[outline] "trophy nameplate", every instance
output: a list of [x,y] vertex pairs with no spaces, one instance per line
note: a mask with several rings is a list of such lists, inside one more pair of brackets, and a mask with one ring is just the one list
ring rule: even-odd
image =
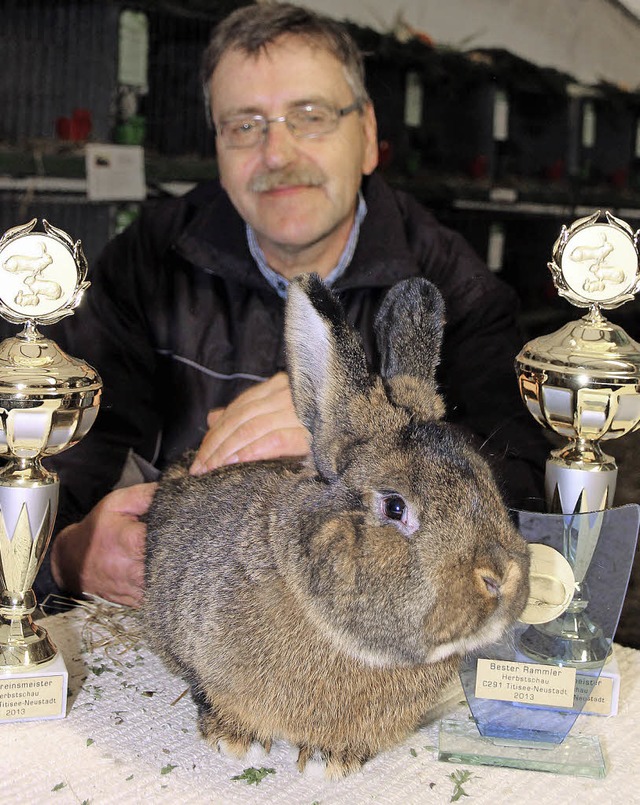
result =
[[58,506],[59,481],[57,475],[44,467],[41,460],[73,446],[87,433],[98,413],[102,384],[98,375],[88,364],[67,355],[54,342],[42,336],[36,327],[57,322],[72,313],[89,284],[86,280],[87,266],[80,241],[73,242],[67,234],[43,221],[44,232],[36,231],[37,218],[26,224],[8,230],[0,239],[0,316],[24,329],[0,343],[0,456],[5,462],[0,472],[0,722],[65,717],[68,676],[62,656],[58,654],[46,631],[31,618],[37,604],[32,586],[51,538]]

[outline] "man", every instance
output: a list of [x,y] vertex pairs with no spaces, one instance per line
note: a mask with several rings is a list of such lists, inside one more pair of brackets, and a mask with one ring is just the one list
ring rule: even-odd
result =
[[512,359],[520,345],[514,323],[514,294],[491,275],[461,238],[442,227],[410,197],[392,191],[374,172],[377,162],[376,118],[364,86],[361,56],[340,24],[294,6],[261,4],[235,10],[215,31],[204,58],[203,79],[216,136],[220,181],[204,184],[182,198],[148,207],[128,230],[109,244],[90,274],[94,286],[70,325],[69,351],[83,356],[101,372],[105,385],[102,409],[92,433],[58,462],[64,493],[58,534],[40,578],[40,591],[53,587],[73,593],[88,592],[136,606],[142,595],[145,527],[141,519],[153,496],[154,484],[137,484],[110,491],[133,464],[163,468],[188,448],[198,448],[191,472],[207,472],[225,463],[308,453],[308,436],[293,412],[284,356],[283,318],[287,281],[303,272],[317,272],[333,287],[360,333],[374,366],[378,358],[371,327],[379,303],[390,286],[407,276],[424,275],[440,287],[446,303],[447,321],[439,381],[448,403],[448,417],[470,431],[493,464],[508,501],[522,505],[540,494],[543,441],[517,395]]

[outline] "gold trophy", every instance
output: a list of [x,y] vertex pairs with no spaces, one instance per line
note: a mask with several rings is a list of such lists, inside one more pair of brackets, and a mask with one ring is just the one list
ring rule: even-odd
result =
[[[632,300],[640,287],[638,233],[607,211],[603,221],[600,211],[562,228],[549,265],[558,293],[577,307],[589,308],[586,315],[553,333],[529,341],[515,359],[520,391],[528,410],[541,425],[568,439],[566,446],[551,451],[546,467],[545,485],[548,510],[566,515],[564,555],[572,567],[576,585],[566,611],[550,622],[529,627],[522,638],[522,651],[535,659],[586,668],[602,666],[611,643],[585,611],[590,601],[584,580],[601,532],[602,510],[613,505],[617,471],[614,459],[604,453],[599,443],[628,434],[640,424],[640,345],[631,339],[622,328],[608,321],[601,312]],[[588,517],[574,517],[589,512],[595,513]]]
[[0,343],[0,454],[6,461],[0,473],[0,722],[65,716],[68,677],[64,662],[44,629],[31,619],[37,603],[32,587],[52,534],[58,503],[59,483],[57,475],[43,467],[42,460],[74,445],[88,432],[98,413],[102,384],[98,375],[89,365],[65,354],[53,341],[41,336],[36,326],[54,323],[74,312],[87,286],[87,263],[79,240],[75,244],[67,234],[43,221],[44,232],[35,231],[36,218],[27,224],[9,229],[0,239],[0,316],[24,329]]

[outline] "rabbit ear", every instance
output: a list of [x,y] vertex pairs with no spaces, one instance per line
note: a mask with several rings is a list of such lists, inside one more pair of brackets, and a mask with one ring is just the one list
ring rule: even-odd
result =
[[[333,453],[338,449],[335,434],[349,432],[349,402],[352,397],[365,391],[372,385],[364,350],[357,334],[347,322],[341,305],[316,273],[297,277],[289,284],[285,325],[288,367],[294,403],[297,415],[313,436],[314,456],[318,470],[326,477],[335,474]],[[330,440],[330,433],[334,434],[335,447],[330,450],[324,442]]]
[[429,417],[440,418],[444,413],[443,402],[436,390],[435,373],[439,362],[445,315],[444,301],[438,289],[428,280],[421,278],[413,278],[401,282],[392,287],[385,297],[376,317],[375,328],[378,347],[381,357],[381,374],[393,403],[414,409]]

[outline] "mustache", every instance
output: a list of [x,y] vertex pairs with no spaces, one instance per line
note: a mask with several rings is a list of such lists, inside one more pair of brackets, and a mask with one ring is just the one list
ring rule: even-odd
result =
[[248,186],[250,191],[259,193],[289,186],[308,186],[315,187],[323,185],[327,179],[324,172],[315,167],[291,167],[257,174],[251,178]]

